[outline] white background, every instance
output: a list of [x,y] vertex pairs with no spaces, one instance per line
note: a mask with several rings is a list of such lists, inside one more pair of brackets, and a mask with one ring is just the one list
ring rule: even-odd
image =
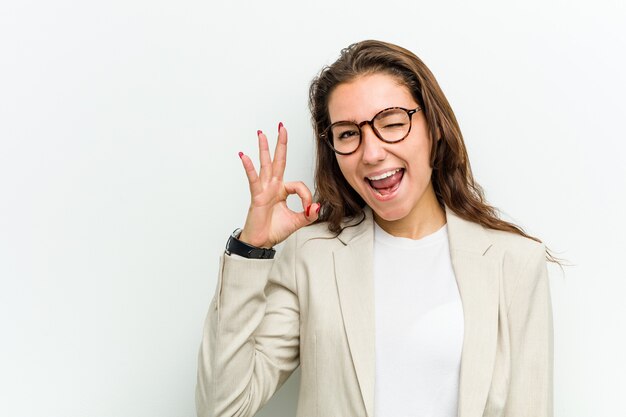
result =
[[[351,42],[371,38],[391,41],[414,51],[433,71],[458,117],[476,176],[492,205],[574,265],[562,272],[550,265],[555,326],[555,415],[568,417],[626,415],[623,397],[626,384],[624,280],[626,173],[625,144],[626,5],[621,1],[432,2],[417,1],[213,2],[192,0],[57,1],[23,0],[0,4],[0,416],[96,417],[193,416],[196,358],[204,317],[216,284],[218,257],[229,233],[244,222],[249,198],[237,151],[256,155],[256,129],[263,129],[271,138],[282,120],[291,134],[286,180],[303,180],[312,187],[313,140],[307,107],[308,85],[313,76]],[[294,416],[299,370],[261,414],[265,416]]]

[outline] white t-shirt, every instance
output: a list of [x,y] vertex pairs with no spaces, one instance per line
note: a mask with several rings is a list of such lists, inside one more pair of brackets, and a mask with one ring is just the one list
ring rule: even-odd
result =
[[451,262],[448,241],[447,224],[437,231],[418,240],[394,237],[375,224],[374,262],[376,339],[375,394],[375,417],[457,417],[459,377],[464,327],[462,304]]

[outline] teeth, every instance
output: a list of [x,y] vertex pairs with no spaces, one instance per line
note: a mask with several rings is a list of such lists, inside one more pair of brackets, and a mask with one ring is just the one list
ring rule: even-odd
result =
[[389,177],[393,175],[401,169],[399,168],[397,168],[397,169],[389,171],[378,176],[368,177],[366,177],[370,180],[380,180]]

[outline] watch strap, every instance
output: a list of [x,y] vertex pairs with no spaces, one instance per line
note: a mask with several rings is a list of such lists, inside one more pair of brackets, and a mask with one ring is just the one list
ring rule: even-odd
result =
[[274,248],[264,248],[253,246],[241,241],[238,239],[242,231],[242,230],[238,228],[232,233],[227,242],[226,246],[225,253],[229,255],[234,254],[247,258],[254,259],[273,259],[276,252]]

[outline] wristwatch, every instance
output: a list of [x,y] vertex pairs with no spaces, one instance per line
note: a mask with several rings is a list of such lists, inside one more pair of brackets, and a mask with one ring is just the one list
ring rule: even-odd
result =
[[238,239],[243,229],[237,228],[231,235],[228,240],[226,245],[225,252],[228,255],[235,254],[246,258],[255,259],[273,259],[276,252],[274,248],[266,248],[256,247],[243,242]]

